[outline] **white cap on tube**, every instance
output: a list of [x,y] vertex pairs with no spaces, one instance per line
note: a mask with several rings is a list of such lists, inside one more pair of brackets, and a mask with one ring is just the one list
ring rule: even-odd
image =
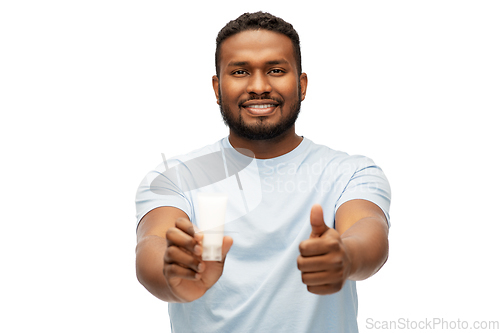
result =
[[202,260],[213,261],[218,261],[222,260],[222,248],[221,246],[213,245],[204,245],[203,248]]

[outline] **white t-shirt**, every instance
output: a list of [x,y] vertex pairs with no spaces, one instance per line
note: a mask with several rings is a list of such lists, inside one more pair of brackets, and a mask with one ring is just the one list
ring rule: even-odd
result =
[[306,138],[290,153],[271,159],[256,159],[245,156],[233,148],[227,138],[185,155],[170,159],[146,176],[139,186],[136,199],[137,223],[152,209],[162,206],[172,206],[183,210],[196,226],[197,192],[225,192],[229,196],[224,230],[235,241],[227,256],[222,277],[201,299],[188,303],[169,303],[172,332],[357,332],[357,303],[356,282],[348,280],[340,291],[331,295],[321,296],[310,293],[302,282],[297,263],[300,242],[309,238],[311,228],[309,219],[311,207],[317,203],[321,204],[326,225],[334,227],[335,213],[342,203],[354,199],[365,199],[377,204],[384,212],[389,223],[390,186],[382,171],[371,159],[361,156],[351,156],[314,143]]

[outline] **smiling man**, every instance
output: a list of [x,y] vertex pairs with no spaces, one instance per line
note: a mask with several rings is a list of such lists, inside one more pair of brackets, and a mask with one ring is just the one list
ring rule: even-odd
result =
[[[307,74],[302,73],[299,36],[290,24],[270,14],[259,12],[243,15],[227,24],[219,33],[216,43],[216,75],[212,77],[213,88],[224,122],[229,128],[229,135],[218,142],[176,159],[187,171],[168,176],[155,170],[142,181],[137,194],[137,275],[139,280],[153,295],[169,303],[172,332],[357,332],[357,309],[356,280],[363,280],[375,274],[387,260],[390,193],[390,187],[381,169],[366,157],[349,155],[315,143],[295,133],[295,125],[307,88]],[[221,261],[202,261],[202,233],[195,231],[198,225],[195,194],[209,189],[230,192],[232,187],[241,190],[249,199],[258,198],[258,204],[250,207],[236,195],[230,197],[225,229],[230,236],[224,236]],[[193,161],[202,156],[215,156],[219,153],[225,164],[222,169],[251,157],[258,171],[252,175],[243,169],[227,179],[236,178],[237,182],[221,181],[202,188],[183,187],[178,184],[194,184],[199,177],[206,177],[215,172],[215,163],[203,163],[195,168]],[[162,183],[152,183],[154,177],[164,179]]]
[[[290,39],[285,35],[273,31],[263,30],[247,30],[227,38],[217,54],[218,58],[217,75],[213,77],[213,84],[224,121],[234,135],[235,146],[247,146],[246,140],[251,145],[279,140],[288,145],[279,148],[289,151],[300,143],[301,138],[295,134],[294,125],[300,111],[300,105],[305,96],[307,85],[307,74],[299,72],[293,45]],[[277,146],[273,144],[261,150],[264,156],[281,156],[268,149],[272,147],[276,150]]]

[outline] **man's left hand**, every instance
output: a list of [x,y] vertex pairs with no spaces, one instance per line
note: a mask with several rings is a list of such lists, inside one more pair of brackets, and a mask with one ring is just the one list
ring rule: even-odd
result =
[[302,282],[307,285],[308,292],[320,295],[325,295],[337,292],[341,289],[349,275],[351,267],[351,261],[348,255],[346,247],[342,241],[339,233],[334,229],[327,226],[324,221],[322,207],[318,204],[312,207],[310,217],[310,222],[312,227],[312,231],[309,239],[301,242],[299,246],[300,255],[297,259],[298,268],[302,274]]

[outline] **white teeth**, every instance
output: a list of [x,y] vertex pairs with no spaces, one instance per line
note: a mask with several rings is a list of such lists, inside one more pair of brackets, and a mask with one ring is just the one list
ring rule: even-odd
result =
[[248,108],[269,108],[274,106],[275,105],[267,104],[263,104],[259,105],[250,105],[246,107]]

